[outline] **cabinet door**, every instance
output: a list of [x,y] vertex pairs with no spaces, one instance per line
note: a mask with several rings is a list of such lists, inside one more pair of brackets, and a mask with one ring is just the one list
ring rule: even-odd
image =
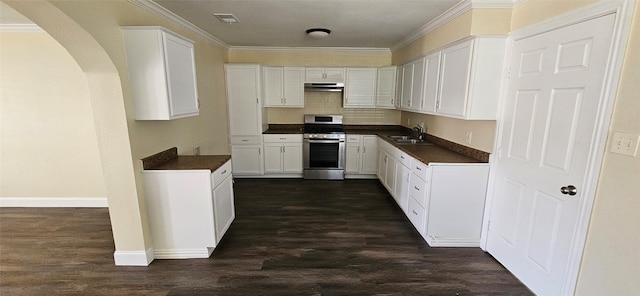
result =
[[324,68],[312,67],[307,67],[305,70],[305,82],[324,82]]
[[345,173],[357,173],[359,172],[361,156],[360,158],[360,142],[346,144],[345,169]]
[[232,167],[233,175],[263,175],[263,164],[262,145],[232,145],[231,149],[232,151]]
[[401,105],[403,93],[404,70],[404,65],[403,67],[402,65],[397,67],[396,72],[396,79],[395,94],[394,107],[397,109],[401,109]]
[[439,51],[429,55],[425,57],[425,76],[423,80],[424,81],[422,106],[421,111],[428,114],[436,114],[436,106],[438,98],[438,87],[440,68],[440,58],[441,52]]
[[411,173],[409,168],[403,165],[399,162],[396,162],[395,165],[396,169],[395,174],[395,180],[394,197],[403,211],[407,214],[408,206],[409,189],[410,175]]
[[387,161],[387,157],[385,152],[384,151],[379,149],[378,158],[378,163],[377,174],[378,178],[382,184],[386,186],[385,182],[386,182]]
[[375,108],[387,108],[394,109],[396,82],[396,66],[391,66],[389,67],[382,67],[377,69],[376,92],[376,97]]
[[410,63],[403,66],[402,83],[402,93],[400,105],[401,105],[401,109],[408,110],[410,109],[411,103],[413,84],[413,74],[414,64]]
[[232,178],[228,177],[219,185],[213,190],[214,219],[215,223],[215,243],[217,245],[230,226],[235,217],[234,195],[233,192]]
[[285,143],[283,146],[283,162],[282,167],[283,167],[282,171],[285,173],[303,173],[302,156],[302,143]]
[[264,94],[265,106],[270,107],[278,107],[284,105],[284,94],[283,90],[284,80],[284,69],[281,67],[262,67],[263,74],[264,90]]
[[387,155],[386,159],[387,165],[386,164],[385,182],[384,182],[389,192],[391,193],[395,192],[396,183],[395,182],[396,166],[396,162],[392,155],[390,153],[386,152],[385,154]]
[[344,107],[346,108],[350,107],[363,108],[372,108],[375,104],[375,94],[376,68],[347,68],[346,73],[346,78],[344,100]]
[[360,172],[364,174],[374,174],[377,172],[378,158],[378,142],[377,136],[363,136],[362,147],[361,163],[361,167]]
[[262,108],[260,102],[260,66],[256,65],[225,65],[226,73],[226,80],[229,114],[230,132],[231,136],[262,135]]
[[421,109],[421,104],[423,96],[424,75],[425,59],[421,58],[412,63],[413,68],[412,75],[411,94],[408,109],[417,111]]
[[283,144],[277,143],[264,143],[264,169],[266,173],[279,173],[283,171],[282,165],[283,161]]
[[165,55],[166,69],[171,117],[182,117],[186,115],[198,115],[198,100],[196,80],[195,63],[193,44],[166,32],[163,32],[166,52]]
[[324,73],[326,83],[327,82],[344,82],[345,78],[345,69],[343,68],[324,68]]
[[437,111],[438,113],[447,115],[460,117],[465,116],[471,61],[472,47],[473,39],[465,42],[442,49],[440,81],[439,84],[438,96],[440,100]]
[[284,67],[284,74],[283,90],[284,106],[289,107],[304,107],[304,68],[300,67]]

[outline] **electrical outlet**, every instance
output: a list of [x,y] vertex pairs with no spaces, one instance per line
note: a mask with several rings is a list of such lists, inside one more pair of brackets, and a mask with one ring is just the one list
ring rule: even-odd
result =
[[620,132],[614,132],[613,137],[611,148],[611,152],[635,157],[637,152],[639,135]]
[[472,132],[468,131],[467,133],[466,131],[466,135],[465,139],[466,143],[471,144],[472,140]]
[[200,155],[200,146],[194,146],[193,149],[193,155]]

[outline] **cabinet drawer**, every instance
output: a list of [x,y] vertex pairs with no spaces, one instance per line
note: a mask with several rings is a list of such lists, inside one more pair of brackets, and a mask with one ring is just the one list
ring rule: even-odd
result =
[[346,138],[346,142],[351,143],[357,143],[361,142],[362,136],[360,135],[347,135]]
[[262,144],[262,136],[231,136],[231,144]]
[[411,174],[410,185],[410,194],[422,207],[426,208],[426,203],[428,187],[428,183],[421,179],[415,174]]
[[414,174],[415,174],[420,178],[425,181],[429,182],[429,166],[425,164],[418,160],[414,159],[412,162],[411,168]]
[[302,134],[267,134],[262,136],[265,143],[297,143],[301,143],[302,141]]
[[217,187],[224,180],[231,175],[232,171],[231,161],[227,161],[227,162],[211,174],[211,177],[212,189]]
[[413,158],[409,156],[409,155],[394,147],[394,157],[401,163],[405,166],[407,167],[411,167],[411,161]]
[[409,198],[409,205],[408,209],[407,214],[410,220],[419,233],[424,236],[425,232],[425,216],[426,210],[413,198]]

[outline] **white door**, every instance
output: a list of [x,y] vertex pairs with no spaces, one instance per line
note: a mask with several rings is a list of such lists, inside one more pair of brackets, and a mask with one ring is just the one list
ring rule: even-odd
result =
[[523,39],[514,41],[511,74],[501,125],[502,129],[498,143],[493,194],[487,238],[487,250],[536,294],[543,295],[557,295],[562,293],[566,284],[573,285],[576,279],[568,279],[569,258],[576,247],[576,234],[584,185],[589,170],[588,165],[590,156],[593,152],[597,116],[603,100],[602,92],[610,47],[615,16],[611,14]]

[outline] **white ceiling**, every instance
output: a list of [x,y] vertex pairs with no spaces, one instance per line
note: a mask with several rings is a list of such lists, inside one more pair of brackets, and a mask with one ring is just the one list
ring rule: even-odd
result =
[[[389,48],[462,1],[458,0],[208,0],[155,0],[145,2],[153,2],[210,34],[230,46],[299,47],[344,47],[367,48]],[[316,40],[305,35],[308,28],[326,28],[332,31],[328,39]],[[214,17],[213,13],[232,13],[238,18],[239,23],[231,24],[221,23]]]

